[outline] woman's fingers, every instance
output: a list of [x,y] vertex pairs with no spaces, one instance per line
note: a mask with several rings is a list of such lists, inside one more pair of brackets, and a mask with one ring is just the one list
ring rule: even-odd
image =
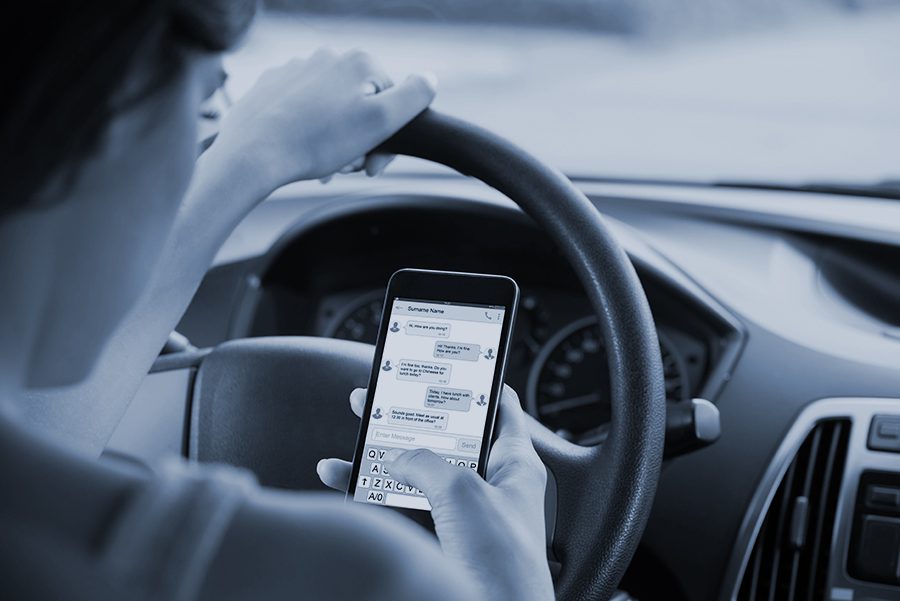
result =
[[533,446],[528,429],[525,414],[521,407],[518,397],[514,390],[508,386],[504,386],[498,416],[498,434],[493,446],[487,469],[487,478],[490,483],[501,487],[526,485],[535,480],[543,482],[546,478],[546,470]]
[[362,83],[362,88],[363,94],[368,95],[376,94],[393,86],[393,81],[384,69],[378,63],[371,54],[360,49],[355,49],[347,52],[343,57],[350,66],[354,74]]
[[[319,461],[316,469],[320,479],[325,485],[340,491],[346,491],[351,473],[352,465],[350,462],[334,458],[327,458]],[[350,406],[352,411],[357,417],[361,417],[365,407],[366,399],[366,388],[356,388],[350,394]]]
[[383,173],[386,168],[397,156],[393,155],[378,153],[367,155],[365,163],[365,172],[370,177],[374,177]]
[[429,106],[437,93],[437,77],[431,73],[410,75],[405,81],[375,95],[365,98],[368,102],[378,107],[380,117],[378,126],[380,130],[377,141],[379,143],[401,128]]
[[340,169],[337,173],[343,174],[347,174],[357,172],[361,170],[365,167],[366,163],[366,157],[364,156],[357,159]]
[[317,465],[317,473],[321,481],[327,486],[339,491],[346,492],[349,482],[352,466],[350,462],[334,458],[321,459]]
[[479,482],[484,483],[474,470],[448,463],[428,449],[417,449],[406,451],[391,449],[385,455],[384,462],[392,478],[407,485],[415,487],[423,491],[433,507],[442,502],[451,502],[460,494],[464,494],[467,485],[477,486]]
[[[344,55],[344,59],[353,69],[355,77],[361,78],[363,92],[369,107],[373,109],[374,118],[367,134],[372,136],[375,144],[379,143],[399,129],[430,105],[436,93],[438,79],[432,74],[420,74],[412,75],[399,85],[394,85],[390,78],[367,53],[360,51],[352,51]],[[338,174],[348,174],[363,170],[371,177],[381,174],[390,162],[394,159],[393,155],[374,154],[362,156],[338,170]],[[320,180],[323,184],[331,180],[331,175]]]
[[[396,157],[396,155],[378,153],[360,157],[342,168],[336,173],[341,174],[348,174],[364,171],[368,177],[375,177],[382,174],[386,168]],[[319,178],[322,183],[329,183],[334,176],[331,175],[324,178]]]
[[510,386],[504,385],[501,395],[500,405],[498,413],[497,424],[497,438],[509,437],[530,440],[524,413],[518,395]]
[[352,412],[357,416],[361,418],[366,404],[367,389],[363,388],[355,388],[350,395],[350,403]]

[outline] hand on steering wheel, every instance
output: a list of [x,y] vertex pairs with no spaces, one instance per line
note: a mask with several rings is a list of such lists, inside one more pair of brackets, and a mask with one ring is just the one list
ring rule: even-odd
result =
[[[497,426],[498,432],[488,463],[486,481],[472,470],[449,464],[429,450],[391,451],[386,455],[386,465],[393,478],[422,490],[431,504],[435,530],[445,554],[460,563],[484,591],[486,599],[549,600],[555,597],[546,555],[544,497],[547,476],[545,469],[532,444],[518,397],[512,388],[505,386],[502,394]],[[351,472],[351,463],[338,459],[323,459],[316,468],[324,484],[345,492]],[[366,389],[355,389],[350,396],[351,409],[360,417],[366,401]]]
[[340,54],[324,47],[305,59],[296,59],[264,73],[252,89],[235,104],[225,116],[217,139],[210,151],[221,156],[220,162],[230,165],[251,166],[241,170],[242,176],[259,180],[257,187],[265,194],[283,185],[296,181],[312,179],[329,179],[333,174],[364,170],[370,175],[381,173],[393,156],[389,153],[368,153],[429,106],[436,93],[436,78],[430,74],[413,74],[397,85],[368,53],[356,50]]

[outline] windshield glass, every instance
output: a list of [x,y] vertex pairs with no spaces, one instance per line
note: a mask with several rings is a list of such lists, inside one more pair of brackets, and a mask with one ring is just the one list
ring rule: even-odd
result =
[[[900,7],[887,2],[859,0],[689,0],[675,4],[653,0],[380,0],[270,0],[243,48],[227,60],[235,95],[250,86],[262,69],[325,44],[340,49],[360,47],[371,52],[396,75],[428,69],[438,75],[440,86],[435,108],[478,123],[513,140],[573,176],[646,179],[804,184],[817,181],[868,186],[900,178]],[[409,162],[407,168],[433,168]]]

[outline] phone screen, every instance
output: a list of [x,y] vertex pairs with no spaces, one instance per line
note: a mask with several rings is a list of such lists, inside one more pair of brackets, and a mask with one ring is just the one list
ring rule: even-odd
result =
[[483,439],[492,407],[491,397],[506,307],[494,305],[479,305],[392,298],[389,318],[385,326],[383,351],[378,371],[353,500],[402,508],[430,510],[430,505],[420,490],[397,483],[384,468],[383,457],[388,449],[427,448],[453,464],[478,470],[483,445],[491,443]]

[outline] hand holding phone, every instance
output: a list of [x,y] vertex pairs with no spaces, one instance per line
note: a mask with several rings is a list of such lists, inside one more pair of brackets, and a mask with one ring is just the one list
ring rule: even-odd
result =
[[363,503],[394,506],[418,515],[430,508],[436,534],[446,555],[467,569],[473,583],[481,587],[485,598],[513,598],[523,600],[553,600],[554,594],[546,554],[544,498],[547,475],[528,434],[526,419],[515,391],[502,384],[509,342],[518,299],[518,287],[507,277],[403,269],[392,276],[386,296],[368,391],[357,388],[351,395],[351,407],[362,421],[353,465],[337,459],[321,460],[317,471],[325,484],[347,492],[347,498]]
[[405,269],[395,272],[388,284],[373,366],[347,498],[354,501],[415,510],[431,510],[431,504],[421,488],[393,477],[385,464],[392,450],[429,449],[442,461],[484,476],[518,298],[518,287],[511,278],[500,276]]
[[[389,471],[398,479],[407,479],[422,490],[433,506],[431,514],[437,536],[446,555],[463,566],[470,575],[470,581],[485,591],[481,597],[487,599],[552,600],[554,596],[546,555],[544,500],[546,471],[531,442],[525,416],[514,389],[503,386],[497,418],[497,436],[493,445],[486,478],[439,460],[434,462],[429,451],[407,451],[387,462]],[[338,459],[325,459],[319,462],[318,472],[324,484],[341,491],[346,491],[352,463]],[[362,417],[367,398],[366,389],[356,389],[350,395],[350,407],[357,416]]]

